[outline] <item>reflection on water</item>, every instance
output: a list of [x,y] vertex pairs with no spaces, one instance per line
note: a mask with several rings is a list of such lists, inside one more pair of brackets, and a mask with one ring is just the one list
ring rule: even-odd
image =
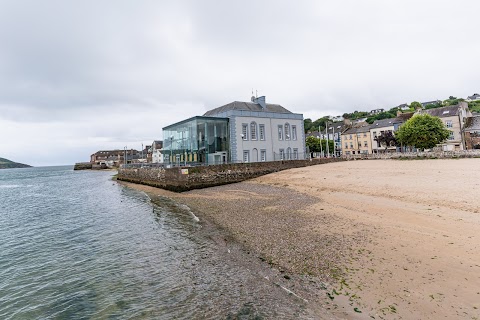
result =
[[306,312],[298,301],[270,283],[248,268],[229,260],[214,242],[206,235],[190,210],[167,199],[159,199],[158,205],[153,205],[146,194],[119,185],[111,180],[113,172],[73,171],[71,167],[26,168],[0,171],[0,319],[186,319],[207,318],[250,319],[307,317]]

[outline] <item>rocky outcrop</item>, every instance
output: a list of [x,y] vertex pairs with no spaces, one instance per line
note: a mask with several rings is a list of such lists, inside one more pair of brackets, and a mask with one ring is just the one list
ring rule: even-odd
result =
[[83,162],[85,163],[75,163],[74,168],[74,170],[83,170],[92,169],[92,163],[88,162]]

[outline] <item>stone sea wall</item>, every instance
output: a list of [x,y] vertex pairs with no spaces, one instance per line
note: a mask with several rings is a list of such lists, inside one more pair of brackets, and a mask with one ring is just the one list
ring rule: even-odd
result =
[[327,159],[297,160],[268,162],[246,163],[192,167],[158,168],[119,168],[117,179],[119,180],[157,187],[172,191],[179,192],[239,182],[267,174],[292,168],[296,168],[333,162],[344,161],[343,159],[335,158]]

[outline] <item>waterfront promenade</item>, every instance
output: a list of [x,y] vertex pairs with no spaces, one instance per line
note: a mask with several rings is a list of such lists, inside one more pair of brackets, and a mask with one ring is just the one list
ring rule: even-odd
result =
[[362,316],[413,319],[464,318],[468,319],[479,316],[480,260],[478,249],[480,242],[480,198],[478,194],[480,183],[479,159],[437,160],[409,161],[386,160],[342,162],[288,170],[271,174],[245,182],[178,194],[142,186],[145,190],[170,196],[187,205],[202,219],[208,219],[227,231],[232,239],[292,280],[290,289],[311,302],[343,312],[338,315],[353,319]]

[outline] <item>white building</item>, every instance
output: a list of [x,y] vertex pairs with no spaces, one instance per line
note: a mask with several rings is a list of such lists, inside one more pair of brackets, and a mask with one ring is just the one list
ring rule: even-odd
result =
[[230,158],[232,162],[251,162],[285,160],[305,159],[305,143],[303,115],[294,113],[277,104],[270,104],[266,103],[265,96],[259,97],[252,97],[250,102],[242,102],[236,101],[206,112],[203,116],[226,118],[229,120],[229,146]]
[[152,157],[152,163],[163,163],[164,161],[163,155],[161,151],[162,151],[163,146],[163,142],[162,141],[154,140],[151,147]]

